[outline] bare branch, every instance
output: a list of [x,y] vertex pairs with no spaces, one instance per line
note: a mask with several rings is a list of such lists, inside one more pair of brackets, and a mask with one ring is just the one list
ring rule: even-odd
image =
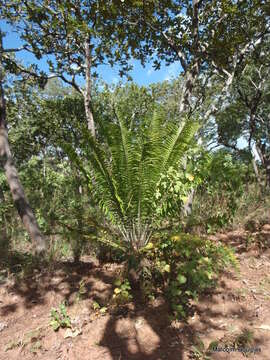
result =
[[[186,62],[184,53],[177,47],[175,43],[172,39],[172,38],[168,36],[165,32],[162,32],[162,34],[165,39],[174,52],[178,55],[181,65],[185,72],[187,69],[187,64]],[[154,30],[156,29],[152,26],[152,27]],[[150,26],[151,26],[151,24],[147,24]]]
[[30,51],[30,49],[26,46],[28,45],[25,45],[18,48],[14,48],[2,49],[0,50],[4,53],[8,53],[17,52],[25,50]]
[[75,82],[75,76],[73,76],[72,80],[68,80],[63,74],[59,74],[58,77],[60,78],[66,83],[70,85],[77,91],[81,94],[84,95],[83,91],[82,90],[79,85]]

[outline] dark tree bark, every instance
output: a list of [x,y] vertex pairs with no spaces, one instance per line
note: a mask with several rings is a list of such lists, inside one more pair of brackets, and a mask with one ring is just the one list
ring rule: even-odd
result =
[[2,35],[0,30],[0,164],[3,168],[6,176],[7,182],[9,186],[15,206],[24,225],[33,243],[35,251],[38,255],[46,250],[46,241],[40,230],[34,214],[26,198],[23,187],[19,179],[18,173],[14,163],[9,144],[8,137],[8,133],[6,123],[6,106],[4,94],[3,83],[2,55],[3,51],[2,44]]

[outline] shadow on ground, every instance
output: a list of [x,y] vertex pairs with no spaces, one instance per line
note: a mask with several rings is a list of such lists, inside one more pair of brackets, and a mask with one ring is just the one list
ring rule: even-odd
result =
[[[6,321],[7,327],[1,334],[0,348],[17,332],[23,331],[31,325],[31,315],[36,314],[35,326],[47,322],[51,307],[56,307],[64,300],[70,310],[80,304],[76,318],[80,318],[82,308],[87,317],[82,324],[82,335],[72,340],[63,338],[61,333],[53,333],[50,328],[46,335],[59,342],[58,353],[60,357],[54,357],[54,348],[47,345],[39,349],[39,359],[75,359],[82,358],[112,360],[157,360],[161,359],[174,360],[183,360],[191,358],[191,346],[199,339],[204,341],[206,348],[211,341],[222,339],[234,326],[238,332],[260,320],[255,312],[247,294],[244,298],[236,291],[241,280],[230,272],[224,273],[218,287],[201,297],[197,303],[192,304],[192,312],[186,322],[182,320],[171,322],[169,318],[169,307],[161,297],[146,305],[135,294],[133,303],[107,312],[103,317],[95,314],[92,305],[95,300],[102,306],[107,306],[113,294],[113,284],[121,269],[121,265],[112,264],[101,267],[88,259],[76,265],[70,262],[62,262],[49,266],[41,266],[22,278],[20,271],[13,271],[24,266],[18,261],[10,266],[7,271],[12,281],[2,282],[5,293],[0,302],[0,322]],[[269,346],[269,337],[255,335],[256,346]],[[16,359],[18,352],[11,350],[5,359]],[[78,301],[78,296],[82,282],[84,287],[83,295]],[[28,352],[24,354],[24,359],[31,359],[34,355]],[[16,315],[19,311],[20,316],[16,321]]]

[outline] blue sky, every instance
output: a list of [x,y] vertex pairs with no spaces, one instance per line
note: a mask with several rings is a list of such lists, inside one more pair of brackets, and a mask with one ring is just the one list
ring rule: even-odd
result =
[[[166,80],[170,80],[178,76],[181,70],[180,64],[176,62],[167,67],[164,63],[161,66],[160,70],[156,71],[153,68],[150,63],[143,67],[138,60],[132,60],[131,63],[133,65],[133,69],[130,73],[134,81],[140,85],[148,85],[152,83],[159,82]],[[12,29],[12,28],[3,21],[0,21],[1,30],[5,32],[6,36],[4,37],[3,42],[5,48],[10,48],[17,47],[21,46],[21,42],[18,35]],[[97,71],[100,77],[105,81],[110,84],[114,84],[121,80],[118,73],[119,68],[117,67],[112,68],[108,65],[102,65],[98,67]],[[37,64],[42,71],[48,72],[48,67],[45,58],[41,60],[37,60],[34,55],[26,51],[22,51],[17,53],[16,52],[16,57],[21,60],[22,60],[25,65]]]
[[[155,71],[150,63],[143,67],[138,60],[132,60],[133,69],[130,73],[134,81],[140,85],[144,85],[146,86],[152,83],[159,82],[166,80],[170,80],[178,76],[181,71],[181,67],[179,63],[174,63],[169,66],[162,64],[160,70]],[[97,71],[100,77],[109,84],[115,84],[122,79],[120,78],[118,73],[119,67],[115,67],[113,68],[108,65],[102,65],[98,67]],[[0,21],[0,26],[2,31],[6,32],[6,36],[3,40],[3,44],[5,48],[19,47],[21,44],[19,37],[4,21]],[[48,67],[45,59],[37,60],[34,55],[26,51],[22,51],[15,54],[26,65],[37,64],[41,70],[48,72]],[[244,138],[240,138],[237,144],[239,148],[243,148],[247,146],[247,142]],[[255,157],[259,158],[255,150]]]

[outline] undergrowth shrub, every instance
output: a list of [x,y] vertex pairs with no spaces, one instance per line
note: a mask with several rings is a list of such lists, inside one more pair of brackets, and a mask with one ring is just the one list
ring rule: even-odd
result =
[[120,263],[124,261],[125,259],[125,253],[123,250],[111,247],[108,245],[101,243],[97,243],[96,245],[94,254],[96,258],[101,262],[99,263]]
[[252,232],[257,231],[264,225],[270,223],[269,207],[270,205],[270,191],[266,189],[262,192],[257,183],[249,184],[242,195],[238,200],[238,208],[235,214],[233,221],[233,227],[236,228],[243,227],[247,230]]
[[70,328],[71,326],[71,320],[67,313],[67,311],[65,303],[61,303],[59,306],[59,309],[53,308],[51,310],[51,317],[50,326],[54,329],[52,330],[56,331],[60,328]]
[[131,287],[129,282],[127,279],[121,280],[122,279],[117,279],[114,284],[115,285],[113,297],[113,302],[119,305],[127,303],[131,300],[132,300]]
[[219,273],[228,266],[232,266],[237,270],[237,262],[233,250],[225,246],[200,237],[187,234],[178,234],[173,236],[166,236],[153,243],[149,243],[142,251],[144,254],[144,266],[140,273],[141,277],[142,289],[146,288],[150,296],[158,289],[165,293],[171,305],[172,310],[176,316],[185,316],[185,309],[190,299],[197,299],[199,294],[216,285]]
[[234,159],[232,155],[226,151],[222,150],[213,154],[206,153],[202,155],[202,158],[198,160],[199,173],[202,181],[197,190],[194,198],[192,216],[188,219],[187,228],[189,231],[196,227],[200,227],[202,232],[212,233],[231,224],[240,205],[239,199],[244,195],[244,185],[248,170],[246,165]]

